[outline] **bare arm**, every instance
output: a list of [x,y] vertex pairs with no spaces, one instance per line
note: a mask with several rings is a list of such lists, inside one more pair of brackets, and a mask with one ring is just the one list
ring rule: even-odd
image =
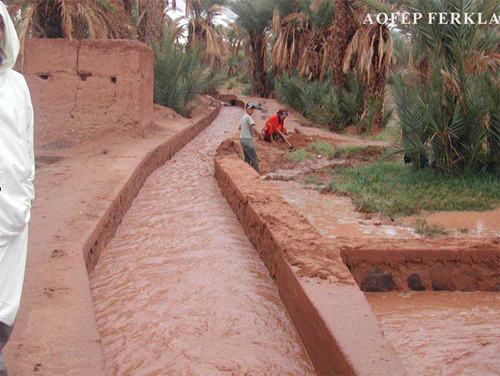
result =
[[254,134],[256,134],[257,135],[259,139],[263,139],[262,135],[259,133],[257,129],[255,124],[252,124],[251,127],[252,131],[253,129]]

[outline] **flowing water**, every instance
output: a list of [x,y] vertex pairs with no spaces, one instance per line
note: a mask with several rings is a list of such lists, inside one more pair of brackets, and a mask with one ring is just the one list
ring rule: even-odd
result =
[[222,196],[213,176],[213,159],[216,148],[229,134],[241,115],[241,109],[224,107],[215,122],[149,178],[124,219],[115,237],[108,246],[91,276],[91,286],[108,375],[305,375],[314,374],[313,368],[281,302],[276,287],[233,213]]
[[465,376],[500,375],[500,294],[485,292],[413,292],[411,293],[369,293],[365,294],[378,318],[385,335],[391,342],[410,374],[416,376],[432,376],[436,375],[451,376]]
[[270,181],[269,184],[280,192],[286,200],[295,206],[311,223],[324,236],[331,238],[345,237],[368,238],[413,238],[418,237],[412,228],[395,225],[385,224],[378,220],[367,219],[360,213],[355,210],[354,206],[349,198],[332,195],[323,195],[316,191],[303,189],[298,183],[290,182]]

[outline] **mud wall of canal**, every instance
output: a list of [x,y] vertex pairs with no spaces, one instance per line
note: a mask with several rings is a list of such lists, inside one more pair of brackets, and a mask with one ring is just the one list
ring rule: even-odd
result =
[[495,239],[476,240],[472,239],[419,239],[394,242],[394,240],[372,241],[368,244],[356,246],[339,246],[343,259],[362,290],[367,292],[416,291],[500,291],[500,252],[499,241]]
[[203,130],[212,123],[219,113],[221,108],[220,104],[207,116],[199,120],[187,128],[179,132],[167,141],[146,155],[142,161],[136,168],[123,188],[102,217],[91,235],[84,245],[83,250],[86,268],[89,273],[94,269],[102,252],[113,237],[124,216],[147,179],[153,172],[169,160],[183,147],[199,134]]
[[38,147],[42,145],[72,145],[82,140],[94,137],[101,133],[114,129],[122,130],[132,134],[138,134],[150,124],[153,111],[153,52],[148,46],[137,41],[123,40],[86,40],[80,41],[64,39],[36,39],[28,38],[24,58],[19,60],[16,69],[24,75],[30,89],[35,110],[35,142]]
[[403,375],[408,374],[391,345],[384,337],[374,313],[342,260],[339,250],[325,241],[312,225],[278,194],[268,188],[252,168],[237,157],[237,146],[234,141],[227,140],[221,146],[215,159],[215,175],[222,192],[241,223],[248,237],[256,248],[278,286],[280,296],[305,346],[318,373],[322,375],[377,375],[386,374]]

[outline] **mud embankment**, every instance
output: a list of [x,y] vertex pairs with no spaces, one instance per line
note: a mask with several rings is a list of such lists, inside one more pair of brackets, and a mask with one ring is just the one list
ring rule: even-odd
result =
[[341,254],[346,264],[363,291],[372,292],[407,291],[500,291],[500,249],[498,240],[418,239],[420,240],[374,240],[367,244],[356,246],[340,245]]
[[221,107],[220,105],[207,116],[199,120],[189,127],[179,132],[166,142],[159,146],[154,150],[148,153],[142,161],[137,167],[127,182],[99,222],[92,234],[84,245],[84,253],[85,263],[88,273],[93,270],[98,261],[102,251],[114,236],[118,227],[126,213],[148,177],[181,149],[185,145],[198,135],[204,129],[213,122],[220,112]]
[[325,241],[312,225],[277,193],[273,191],[262,181],[251,167],[240,160],[234,152],[237,148],[233,141],[227,139],[221,146],[215,160],[215,176],[223,194],[236,214],[248,237],[259,253],[277,284],[280,295],[318,373],[322,375],[384,375],[407,375],[406,370],[391,345],[384,337],[374,314],[365,298],[342,260],[339,250]]

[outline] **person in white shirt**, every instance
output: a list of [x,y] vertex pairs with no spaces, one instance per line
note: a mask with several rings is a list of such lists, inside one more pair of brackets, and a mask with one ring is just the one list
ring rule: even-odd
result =
[[244,154],[245,162],[248,163],[261,175],[258,159],[257,153],[255,147],[253,143],[253,136],[254,134],[261,138],[262,138],[261,134],[257,130],[254,122],[252,117],[254,110],[259,107],[252,103],[247,103],[245,107],[245,113],[240,121],[240,140],[243,150]]
[[25,272],[28,240],[28,225],[32,201],[35,197],[33,182],[35,172],[33,142],[33,110],[29,91],[24,77],[13,70],[20,48],[18,37],[13,23],[4,4],[0,1],[0,376],[6,376],[7,372],[2,354],[2,350],[8,341],[13,329],[15,319],[19,308]]

